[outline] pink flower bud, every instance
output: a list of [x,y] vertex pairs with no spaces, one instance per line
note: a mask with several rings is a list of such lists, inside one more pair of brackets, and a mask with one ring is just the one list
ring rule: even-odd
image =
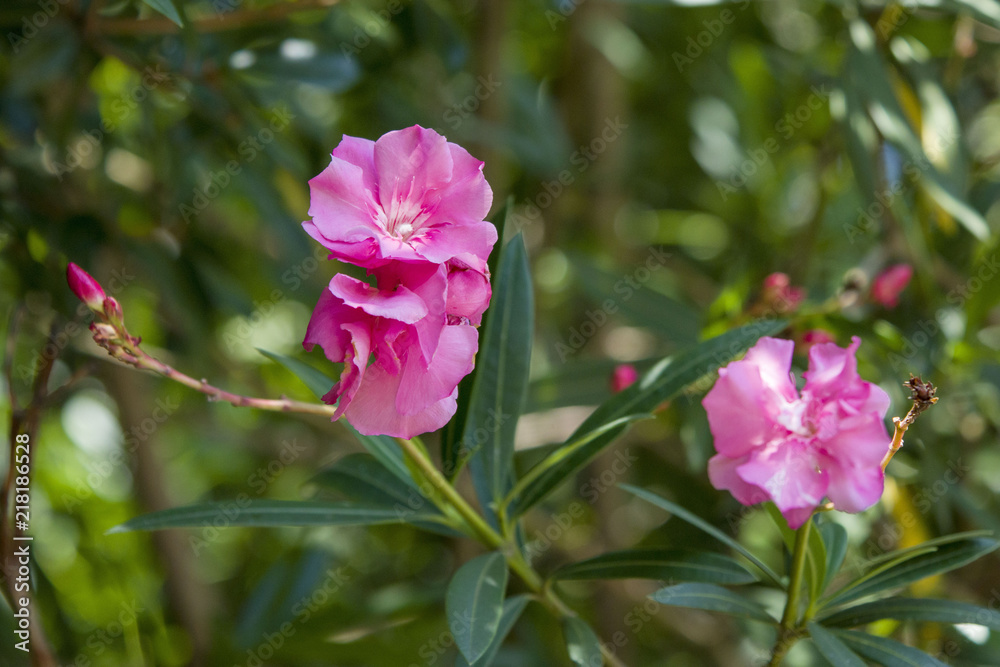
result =
[[822,329],[812,329],[804,332],[799,336],[797,341],[799,348],[799,352],[803,354],[808,354],[813,345],[829,343],[836,343],[836,339],[834,335],[827,331]]
[[907,264],[899,264],[888,268],[879,274],[873,281],[870,294],[872,301],[887,308],[893,308],[897,306],[899,301],[899,296],[911,280],[913,273],[912,267]]
[[71,262],[67,268],[67,278],[69,286],[75,295],[92,310],[96,312],[102,312],[106,296],[104,291],[97,281],[77,265]]
[[123,312],[121,307],[117,300],[112,297],[106,297],[103,301],[103,311],[105,315],[112,324],[119,325],[123,322]]
[[792,287],[788,275],[780,272],[769,274],[764,280],[761,301],[763,307],[770,308],[779,313],[794,312],[805,298],[805,289],[800,287]]
[[615,367],[610,379],[610,386],[613,393],[619,393],[638,380],[638,373],[634,366],[627,364],[622,364]]

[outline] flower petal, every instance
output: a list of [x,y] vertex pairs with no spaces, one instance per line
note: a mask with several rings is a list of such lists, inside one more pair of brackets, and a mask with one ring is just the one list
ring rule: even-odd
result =
[[720,370],[718,380],[702,401],[706,411],[716,450],[721,454],[734,458],[739,457],[771,440],[774,429],[773,423],[766,412],[763,402],[763,385],[758,367],[744,361],[737,361]]
[[390,318],[409,324],[414,323],[428,315],[428,306],[421,297],[402,285],[396,285],[388,290],[377,288],[363,281],[338,273],[330,282],[329,291],[349,306],[360,309],[372,316]]
[[806,443],[797,439],[791,439],[777,445],[754,451],[745,463],[737,468],[737,475],[746,482],[760,487],[769,494],[790,525],[799,513],[789,513],[793,510],[811,510],[818,506],[826,494],[828,483],[828,472],[820,468],[818,454]]
[[395,398],[395,407],[402,414],[407,415],[414,414],[425,409],[430,405],[450,395],[464,376],[472,371],[478,346],[478,331],[473,327],[468,325],[446,326],[441,335],[440,344],[430,363],[425,365],[416,350],[410,350],[404,362],[398,392]]
[[718,453],[708,461],[708,476],[713,487],[720,490],[728,490],[743,505],[750,506],[770,500],[770,496],[762,488],[744,481],[737,473],[737,468],[745,463],[749,457],[749,454],[738,458],[730,458]]

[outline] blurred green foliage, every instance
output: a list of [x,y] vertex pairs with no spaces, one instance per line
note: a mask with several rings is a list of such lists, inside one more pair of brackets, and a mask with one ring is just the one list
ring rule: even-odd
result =
[[[38,432],[32,496],[36,591],[50,642],[66,665],[451,665],[456,657],[444,617],[444,587],[457,566],[477,553],[468,544],[403,527],[228,529],[106,535],[105,530],[140,513],[203,500],[308,498],[315,473],[359,447],[345,428],[317,419],[242,411],[112,364],[88,339],[85,319],[64,281],[67,260],[87,268],[123,305],[130,330],[175,367],[241,394],[311,398],[307,387],[255,349],[297,355],[310,310],[337,266],[327,262],[297,225],[308,216],[308,185],[344,133],[371,138],[416,123],[437,129],[484,160],[498,207],[509,194],[527,242],[537,294],[531,391],[517,438],[525,449],[563,440],[607,394],[612,365],[650,360],[747,319],[766,274],[783,270],[810,295],[790,334],[821,326],[843,343],[861,335],[862,374],[890,391],[897,415],[908,407],[900,384],[912,372],[939,384],[941,402],[916,424],[892,466],[884,502],[860,516],[840,515],[851,542],[847,563],[961,529],[1000,529],[1000,289],[996,239],[1000,221],[1000,8],[988,0],[689,2],[607,3],[597,0],[306,0],[282,3],[253,0],[8,0],[0,10],[5,42],[0,67],[0,311],[25,310],[13,349],[11,391],[22,398],[45,355],[56,358],[50,386],[56,391]],[[764,512],[744,509],[709,486],[704,469],[712,444],[696,391],[631,430],[617,446],[639,459],[620,476],[601,458],[527,515],[541,570],[635,545],[716,547],[707,537],[614,488],[625,481],[672,498],[761,553],[780,561],[783,542]],[[757,626],[660,607],[647,598],[653,583],[572,583],[561,587],[605,638],[624,633],[620,656],[630,665],[758,664],[771,640]],[[1000,664],[1000,639],[944,626],[884,622],[877,629],[956,664]],[[529,604],[496,665],[568,665],[556,622]],[[996,607],[1000,587],[995,555],[967,569],[913,585],[917,591]],[[868,303],[867,284],[881,268],[901,261],[915,266],[915,278],[894,310]],[[803,643],[787,659],[793,665],[820,664]],[[0,660],[13,666],[29,663],[3,639]],[[0,612],[0,635],[12,638],[10,610]]]

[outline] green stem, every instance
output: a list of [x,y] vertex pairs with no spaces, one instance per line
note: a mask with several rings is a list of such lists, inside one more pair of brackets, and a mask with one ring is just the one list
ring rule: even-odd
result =
[[778,637],[774,646],[769,667],[777,667],[790,649],[799,638],[797,630],[798,615],[807,555],[809,535],[811,529],[812,519],[811,515],[796,533],[787,599],[780,625]]
[[[474,508],[461,495],[432,462],[419,442],[402,438],[397,438],[401,447],[434,490],[456,510],[480,542],[491,548],[495,548],[504,555],[511,570],[521,578],[542,604],[558,617],[571,617],[576,615],[546,583],[540,574],[526,561],[518,548],[490,526]],[[601,651],[606,663],[612,667],[624,667],[623,663],[602,643]]]

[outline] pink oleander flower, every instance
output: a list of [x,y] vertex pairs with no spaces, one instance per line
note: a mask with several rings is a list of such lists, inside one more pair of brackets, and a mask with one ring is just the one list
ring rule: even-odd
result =
[[470,322],[478,322],[489,299],[489,285],[474,269],[439,264],[398,262],[373,270],[378,287],[338,273],[321,297],[310,322],[304,342],[307,351],[319,344],[330,361],[345,363],[340,379],[322,400],[338,406],[333,419],[344,416],[360,433],[408,438],[443,427],[457,411],[457,384],[472,370],[478,345],[478,331]]
[[610,386],[613,393],[619,393],[638,380],[638,373],[635,367],[629,364],[620,364],[614,368],[610,381]]
[[106,295],[103,289],[97,281],[85,271],[74,263],[70,262],[67,268],[67,281],[74,294],[86,305],[95,312],[103,312]]
[[769,275],[764,279],[761,297],[761,304],[766,308],[770,308],[780,313],[794,312],[805,298],[805,289],[800,287],[792,287],[789,276],[784,273],[777,272]]
[[887,308],[895,308],[898,304],[900,295],[912,278],[913,270],[909,264],[899,264],[888,268],[875,277],[871,287],[870,296],[873,301]]
[[790,370],[794,345],[792,341],[764,337],[743,358],[719,370],[719,379],[703,401],[717,452],[709,462],[708,473],[714,488],[730,491],[744,506],[773,500],[793,530],[801,526],[826,497],[841,511],[860,512],[875,504],[882,495],[884,480],[881,462],[891,443],[883,421],[889,406],[889,397],[881,388],[858,377],[855,353],[861,342],[856,336],[847,350],[830,343],[817,344],[810,350],[804,388],[799,393]]
[[333,151],[331,164],[310,182],[312,220],[303,223],[305,230],[329,251],[331,257],[367,268],[374,268],[396,260],[444,263],[469,254],[484,263],[498,237],[495,227],[484,219],[492,204],[492,192],[482,173],[483,163],[433,130],[414,126],[385,134],[376,141],[346,136]]

